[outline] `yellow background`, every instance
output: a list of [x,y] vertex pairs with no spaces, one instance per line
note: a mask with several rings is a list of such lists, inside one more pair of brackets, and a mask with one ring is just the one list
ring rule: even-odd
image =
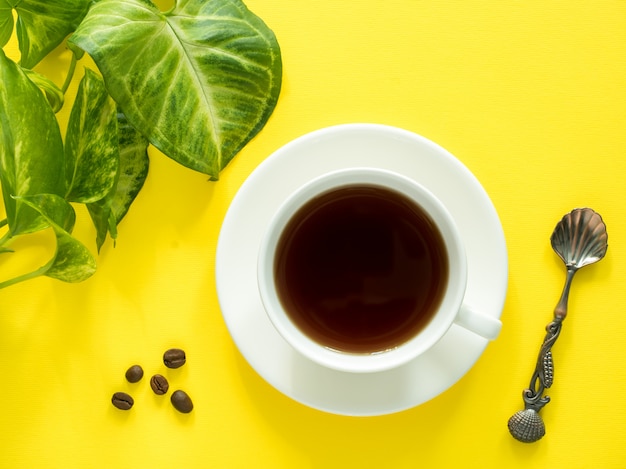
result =
[[[119,230],[117,247],[108,242],[101,252],[96,276],[72,286],[50,279],[34,280],[0,291],[0,468],[332,468],[337,467],[626,468],[626,284],[626,0],[459,0],[311,1],[247,0],[247,5],[275,31],[282,49],[284,76],[281,98],[267,126],[229,165],[217,183],[177,165],[151,148],[152,166],[146,185]],[[389,416],[354,418],[326,414],[298,404],[273,389],[250,368],[234,346],[222,320],[215,291],[214,265],[217,236],[228,205],[247,176],[272,152],[294,138],[321,127],[348,122],[372,122],[399,126],[430,138],[457,156],[481,181],[501,217],[509,253],[509,289],[503,315],[503,331],[468,374],[444,394],[416,408]],[[562,334],[555,347],[555,383],[549,393],[553,400],[542,412],[548,435],[530,446],[511,439],[505,425],[510,415],[522,407],[521,392],[528,384],[538,349],[564,282],[564,268],[549,246],[549,235],[560,217],[577,206],[590,206],[602,214],[609,229],[609,249],[606,259],[577,273]],[[187,390],[196,404],[191,415],[176,414],[167,399],[153,395],[146,378],[162,371],[174,386]],[[179,370],[164,370],[161,353],[173,345],[187,350],[188,364]],[[131,392],[137,402],[130,412],[120,412],[109,403],[113,391]],[[80,210],[77,236],[93,248],[95,235],[84,212]],[[147,376],[134,386],[124,380],[125,369],[135,362],[143,366]],[[66,70],[49,60],[39,68],[60,84]],[[55,58],[66,64],[69,55],[60,47]],[[20,269],[8,261],[3,270]]]

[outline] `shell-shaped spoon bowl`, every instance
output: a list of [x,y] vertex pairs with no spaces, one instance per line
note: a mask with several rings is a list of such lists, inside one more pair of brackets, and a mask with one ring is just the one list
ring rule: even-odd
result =
[[550,238],[552,247],[568,268],[578,269],[601,260],[607,252],[607,230],[601,216],[590,208],[578,208],[565,215],[557,225]]

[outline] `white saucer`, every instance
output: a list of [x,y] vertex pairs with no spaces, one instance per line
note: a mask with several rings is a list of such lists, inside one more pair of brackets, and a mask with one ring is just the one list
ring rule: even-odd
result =
[[476,362],[489,342],[455,324],[434,347],[417,359],[397,369],[371,374],[353,374],[327,369],[308,360],[293,350],[274,329],[263,308],[257,287],[256,265],[259,242],[269,220],[282,201],[297,188],[312,178],[333,170],[357,166],[385,168],[415,179],[440,198],[454,217],[466,245],[468,266],[467,304],[485,313],[500,318],[507,290],[508,264],[504,234],[496,211],[486,192],[468,169],[447,151],[425,138],[404,130],[376,124],[346,124],[318,130],[292,141],[268,157],[246,180],[236,195],[225,217],[218,242],[216,258],[217,291],[223,316],[233,340],[250,365],[275,388],[296,401],[316,409],[341,415],[368,416],[398,412],[428,401],[454,385]]

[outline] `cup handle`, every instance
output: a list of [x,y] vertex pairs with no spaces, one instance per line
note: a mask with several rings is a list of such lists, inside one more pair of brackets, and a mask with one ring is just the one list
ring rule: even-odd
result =
[[464,304],[460,309],[454,321],[454,323],[489,340],[493,340],[497,338],[502,327],[502,323],[499,319],[477,311]]

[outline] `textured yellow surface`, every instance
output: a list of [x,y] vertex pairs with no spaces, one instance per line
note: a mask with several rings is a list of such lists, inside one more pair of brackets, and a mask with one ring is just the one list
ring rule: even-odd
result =
[[[626,313],[626,187],[626,1],[464,0],[308,1],[248,0],[247,5],[274,29],[284,53],[284,83],[280,102],[266,127],[213,183],[151,150],[152,164],[147,184],[121,226],[116,248],[108,242],[99,257],[99,271],[90,280],[73,286],[49,279],[34,280],[0,291],[0,468],[332,468],[337,467],[626,468]],[[326,414],[300,405],[274,390],[248,366],[233,344],[223,322],[216,297],[214,269],[216,241],[225,212],[242,182],[269,154],[293,138],[320,127],[347,122],[374,122],[398,126],[426,136],[454,153],[481,181],[500,215],[508,244],[510,276],[502,333],[461,381],[431,402],[398,414],[367,418],[350,418]],[[539,346],[562,287],[565,271],[549,245],[549,234],[562,215],[577,206],[590,206],[602,214],[610,232],[607,258],[577,274],[570,299],[570,312],[555,348],[555,383],[550,392],[553,401],[542,411],[548,436],[529,446],[511,439],[505,425],[510,415],[522,406],[521,391],[527,386]],[[165,373],[174,388],[186,389],[196,404],[190,415],[176,414],[167,399],[153,395],[146,378],[157,372]],[[188,364],[179,370],[164,370],[161,353],[173,345],[187,350]],[[109,402],[112,392],[129,391],[137,402],[130,412],[117,411]],[[124,371],[133,363],[141,363],[147,375],[138,385],[125,382]],[[92,246],[95,234],[81,211],[77,234]],[[61,82],[64,70],[48,70]]]

